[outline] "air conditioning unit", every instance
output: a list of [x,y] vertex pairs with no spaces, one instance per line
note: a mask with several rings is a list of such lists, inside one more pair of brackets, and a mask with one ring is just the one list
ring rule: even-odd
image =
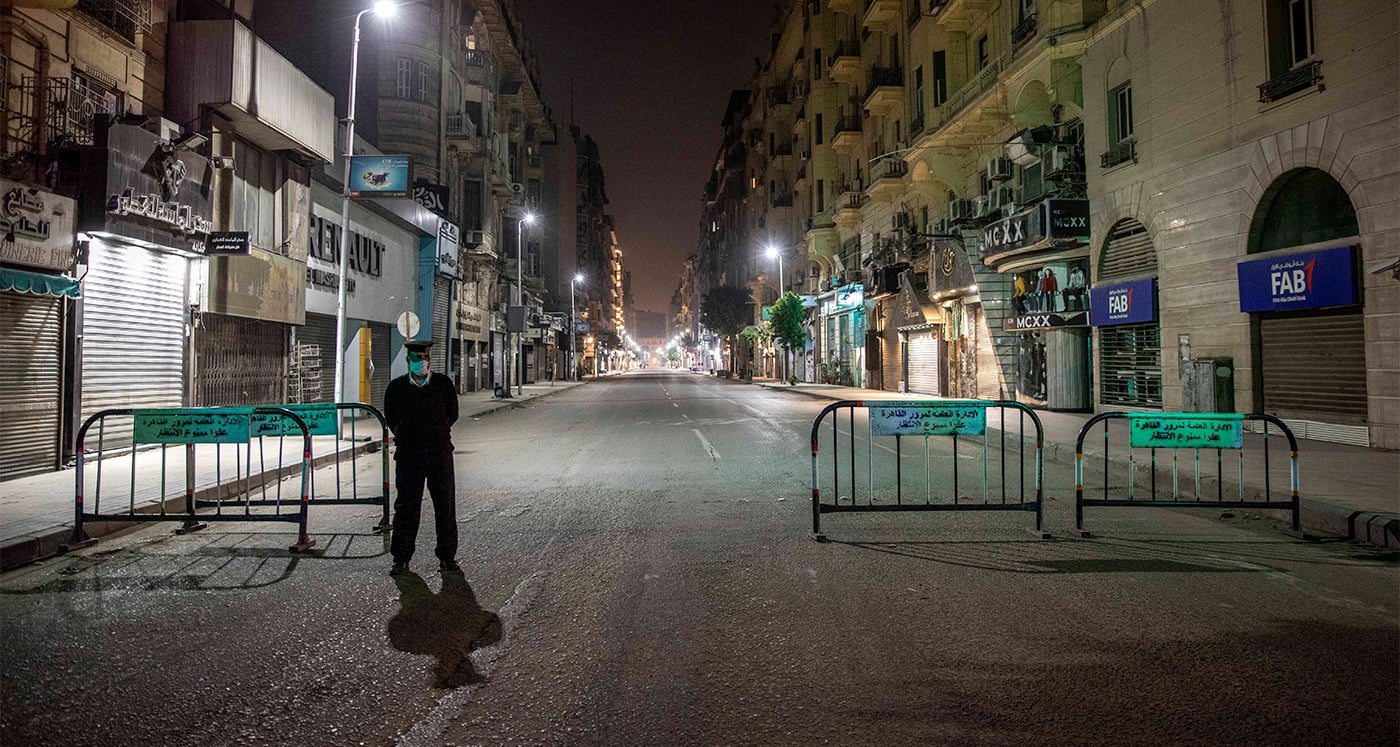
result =
[[1072,148],[1065,146],[1055,146],[1045,155],[1043,161],[1045,165],[1044,177],[1049,178],[1062,174],[1077,173],[1082,171]]
[[801,160],[805,161],[810,160],[811,154],[810,150],[805,150],[800,152],[800,156]]
[[461,232],[461,245],[471,247],[478,246],[485,243],[484,236],[484,232],[480,230],[465,230]]
[[1008,206],[1014,202],[1014,191],[1012,187],[1008,185],[992,188],[988,195],[989,205],[989,209],[995,210],[999,210]]
[[947,219],[950,225],[969,219],[973,217],[973,204],[971,200],[961,198],[950,200]]
[[930,227],[930,232],[934,234],[948,234],[952,232],[952,227],[950,224],[950,220],[947,216],[932,223]]
[[972,217],[979,218],[987,217],[991,213],[992,209],[990,198],[986,195],[981,195],[973,199]]
[[1012,161],[1005,157],[998,157],[987,163],[987,177],[989,181],[998,183],[1012,179],[1014,174]]

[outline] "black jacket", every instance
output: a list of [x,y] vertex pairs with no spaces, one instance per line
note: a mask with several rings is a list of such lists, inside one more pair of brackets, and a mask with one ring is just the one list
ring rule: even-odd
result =
[[407,374],[391,380],[386,391],[384,412],[386,423],[394,435],[396,443],[400,449],[428,449],[450,445],[451,426],[457,421],[459,414],[458,398],[452,380],[443,374],[432,372],[425,386],[416,386]]

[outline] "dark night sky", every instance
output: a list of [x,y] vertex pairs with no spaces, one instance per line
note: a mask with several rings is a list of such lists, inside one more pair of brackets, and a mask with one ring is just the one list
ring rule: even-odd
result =
[[701,196],[722,136],[720,124],[731,90],[748,85],[756,58],[765,55],[774,14],[772,3],[753,0],[515,0],[519,16],[540,61],[543,93],[563,136],[570,121],[570,80],[574,89],[574,121],[598,143],[606,173],[610,212],[615,216],[626,269],[631,271],[636,306],[642,310],[666,311],[686,257],[697,245]]

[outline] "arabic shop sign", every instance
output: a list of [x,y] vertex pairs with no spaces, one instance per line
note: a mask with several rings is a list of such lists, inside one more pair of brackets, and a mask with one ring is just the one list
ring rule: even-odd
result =
[[73,246],[76,203],[71,199],[26,186],[0,178],[0,236],[14,238],[0,243],[0,261],[41,268],[65,271],[72,267],[74,259]]
[[836,289],[828,298],[823,299],[821,313],[825,315],[830,315],[861,308],[864,301],[863,285],[859,283],[853,283]]
[[1090,290],[1090,301],[1091,323],[1094,327],[1153,322],[1157,320],[1156,288],[1155,277],[1112,285],[1095,287]]
[[1355,247],[1348,246],[1282,256],[1273,256],[1241,262],[1237,270],[1241,312],[1260,312],[1353,305],[1358,301],[1356,276]]
[[460,243],[460,233],[457,225],[443,219],[439,224],[437,243],[437,271],[439,275],[458,277],[458,255]]
[[1081,199],[1052,199],[1043,200],[1028,209],[991,224],[983,229],[980,239],[980,251],[983,262],[988,264],[1005,255],[1046,248],[1058,243],[1082,244],[1088,241],[1089,201]]
[[429,183],[425,181],[419,181],[412,186],[411,193],[412,199],[420,205],[440,216],[446,216],[448,212],[448,203],[450,195],[448,187]]
[[1130,435],[1131,448],[1205,448],[1238,449],[1242,448],[1242,414],[1203,414],[1162,413],[1158,414],[1129,415]]
[[901,435],[982,435],[985,431],[987,402],[972,400],[946,400],[935,402],[916,401],[910,402],[890,402],[871,404],[868,408],[872,435],[880,436]]
[[210,193],[212,185],[211,171],[207,159],[187,150],[174,150],[152,133],[138,127],[117,124],[105,130],[106,151],[97,153],[105,162],[107,173],[105,192],[102,197],[102,217],[88,211],[89,201],[98,195],[84,195],[84,210],[80,230],[98,230],[151,243],[204,253],[207,234],[212,230]]

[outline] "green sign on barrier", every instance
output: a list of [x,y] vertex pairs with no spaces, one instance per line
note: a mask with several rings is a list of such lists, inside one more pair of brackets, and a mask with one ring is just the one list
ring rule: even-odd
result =
[[1130,444],[1132,448],[1204,448],[1241,449],[1243,444],[1243,414],[1162,413],[1158,414],[1134,414],[1129,416],[1130,432]]
[[[288,410],[300,417],[305,423],[310,435],[337,435],[337,411],[334,404],[314,404],[292,405],[276,405],[280,409]],[[262,413],[252,415],[251,436],[301,436],[301,432],[294,420],[278,413]]]
[[868,405],[872,435],[982,435],[985,431],[987,401],[977,400],[887,402]]
[[134,411],[134,442],[140,444],[245,443],[249,441],[251,416],[248,408],[210,409],[146,409]]

